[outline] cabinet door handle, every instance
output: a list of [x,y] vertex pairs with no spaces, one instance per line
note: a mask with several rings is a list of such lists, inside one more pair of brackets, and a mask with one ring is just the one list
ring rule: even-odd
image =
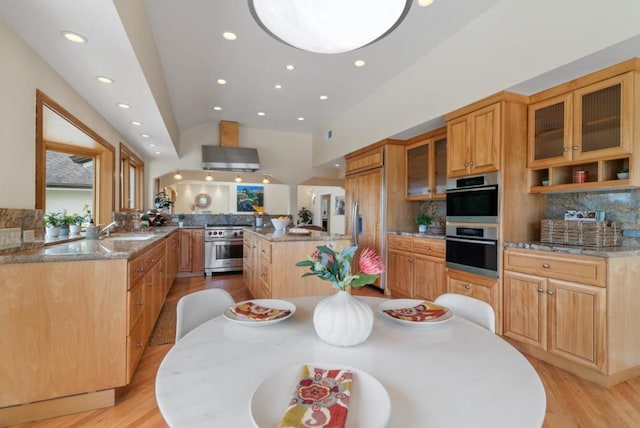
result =
[[265,251],[263,248],[260,252],[262,253],[260,254],[264,254],[265,252]]
[[466,160],[464,163],[465,168],[466,167],[470,165],[469,164]]
[[143,306],[144,304],[144,302],[142,301],[140,301],[136,304],[139,306]]
[[474,161],[472,159],[470,162],[469,160],[469,165],[472,166],[474,165]]
[[544,289],[540,288],[539,287],[537,291],[540,293],[544,293]]
[[144,344],[140,342],[139,341],[136,345],[136,348],[143,348]]
[[550,268],[550,265],[546,263],[544,263],[543,262],[542,267],[546,269],[546,268]]
[[468,290],[471,289],[471,284],[467,284],[463,287]]
[[573,148],[572,149],[575,151],[576,151],[580,148],[576,145],[575,145],[571,147]]
[[554,293],[554,291],[553,290],[549,290],[546,292],[550,295],[553,295]]
[[568,147],[564,147],[563,150],[565,153],[569,151],[569,148]]

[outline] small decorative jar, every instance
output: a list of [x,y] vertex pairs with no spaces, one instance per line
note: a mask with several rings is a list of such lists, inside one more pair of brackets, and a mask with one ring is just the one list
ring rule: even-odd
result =
[[574,172],[574,183],[586,183],[588,180],[588,171],[581,170]]

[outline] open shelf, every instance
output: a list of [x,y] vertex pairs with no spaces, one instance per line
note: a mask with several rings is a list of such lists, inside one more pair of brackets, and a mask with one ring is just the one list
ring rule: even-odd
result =
[[[617,178],[617,173],[624,168],[629,168],[629,157],[600,160],[576,164],[570,164],[529,170],[530,193],[574,192],[635,187],[629,179],[625,179],[621,180]],[[577,171],[585,171],[588,177],[586,181],[582,183],[576,182],[575,176]],[[549,185],[542,185],[543,179],[548,178]]]

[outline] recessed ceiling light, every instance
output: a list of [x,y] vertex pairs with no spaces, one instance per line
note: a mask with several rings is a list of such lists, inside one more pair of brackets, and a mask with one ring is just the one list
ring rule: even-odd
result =
[[150,143],[149,146],[152,147],[157,147],[157,144],[153,143]]
[[356,67],[363,67],[365,65],[365,61],[363,60],[357,60],[353,62]]
[[61,33],[64,38],[68,41],[79,44],[82,44],[87,43],[88,40],[83,36],[77,33],[72,32],[68,31],[62,31]]
[[328,96],[324,95],[319,96],[319,99],[322,100],[327,100],[328,98]]
[[338,167],[341,165],[338,163],[337,163],[333,166]]
[[135,126],[141,126],[142,124],[142,122],[136,121],[132,121],[131,124]]
[[227,41],[228,40],[232,41],[237,39],[237,35],[235,33],[229,32],[223,32],[223,39],[224,37]]
[[143,134],[145,133],[139,135],[143,138],[147,138],[151,137],[147,134]]
[[119,103],[116,105],[120,108],[125,109],[129,109],[132,107],[128,104],[124,103]]
[[275,84],[275,89],[282,89],[282,85],[280,84]]
[[214,105],[213,110],[217,111],[221,111],[222,109],[222,108],[218,106],[215,106]]
[[418,0],[418,5],[422,7],[426,7],[432,4],[434,0]]
[[224,79],[218,79],[217,82],[220,85],[224,85],[228,82]]
[[162,152],[158,151],[153,152],[158,155],[161,154],[161,153]]
[[115,81],[112,79],[106,76],[98,75],[100,76],[96,76],[96,80],[97,80],[102,83],[107,84],[113,84]]
[[260,111],[260,112],[257,113],[259,117],[260,116],[264,116],[267,114],[265,113]]
[[304,117],[298,117],[297,120],[300,121],[304,121]]
[[290,71],[294,70],[295,68],[295,66],[290,64],[286,66],[286,69]]

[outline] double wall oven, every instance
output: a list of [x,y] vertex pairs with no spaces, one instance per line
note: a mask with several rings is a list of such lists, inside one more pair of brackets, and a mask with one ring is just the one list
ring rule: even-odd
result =
[[492,277],[498,277],[499,237],[499,173],[494,173],[448,180],[446,207],[447,212],[446,243],[446,265],[451,268]]
[[205,275],[212,274],[215,272],[224,272],[241,271],[243,266],[243,233],[244,225],[224,225],[206,224],[204,230],[204,255]]

